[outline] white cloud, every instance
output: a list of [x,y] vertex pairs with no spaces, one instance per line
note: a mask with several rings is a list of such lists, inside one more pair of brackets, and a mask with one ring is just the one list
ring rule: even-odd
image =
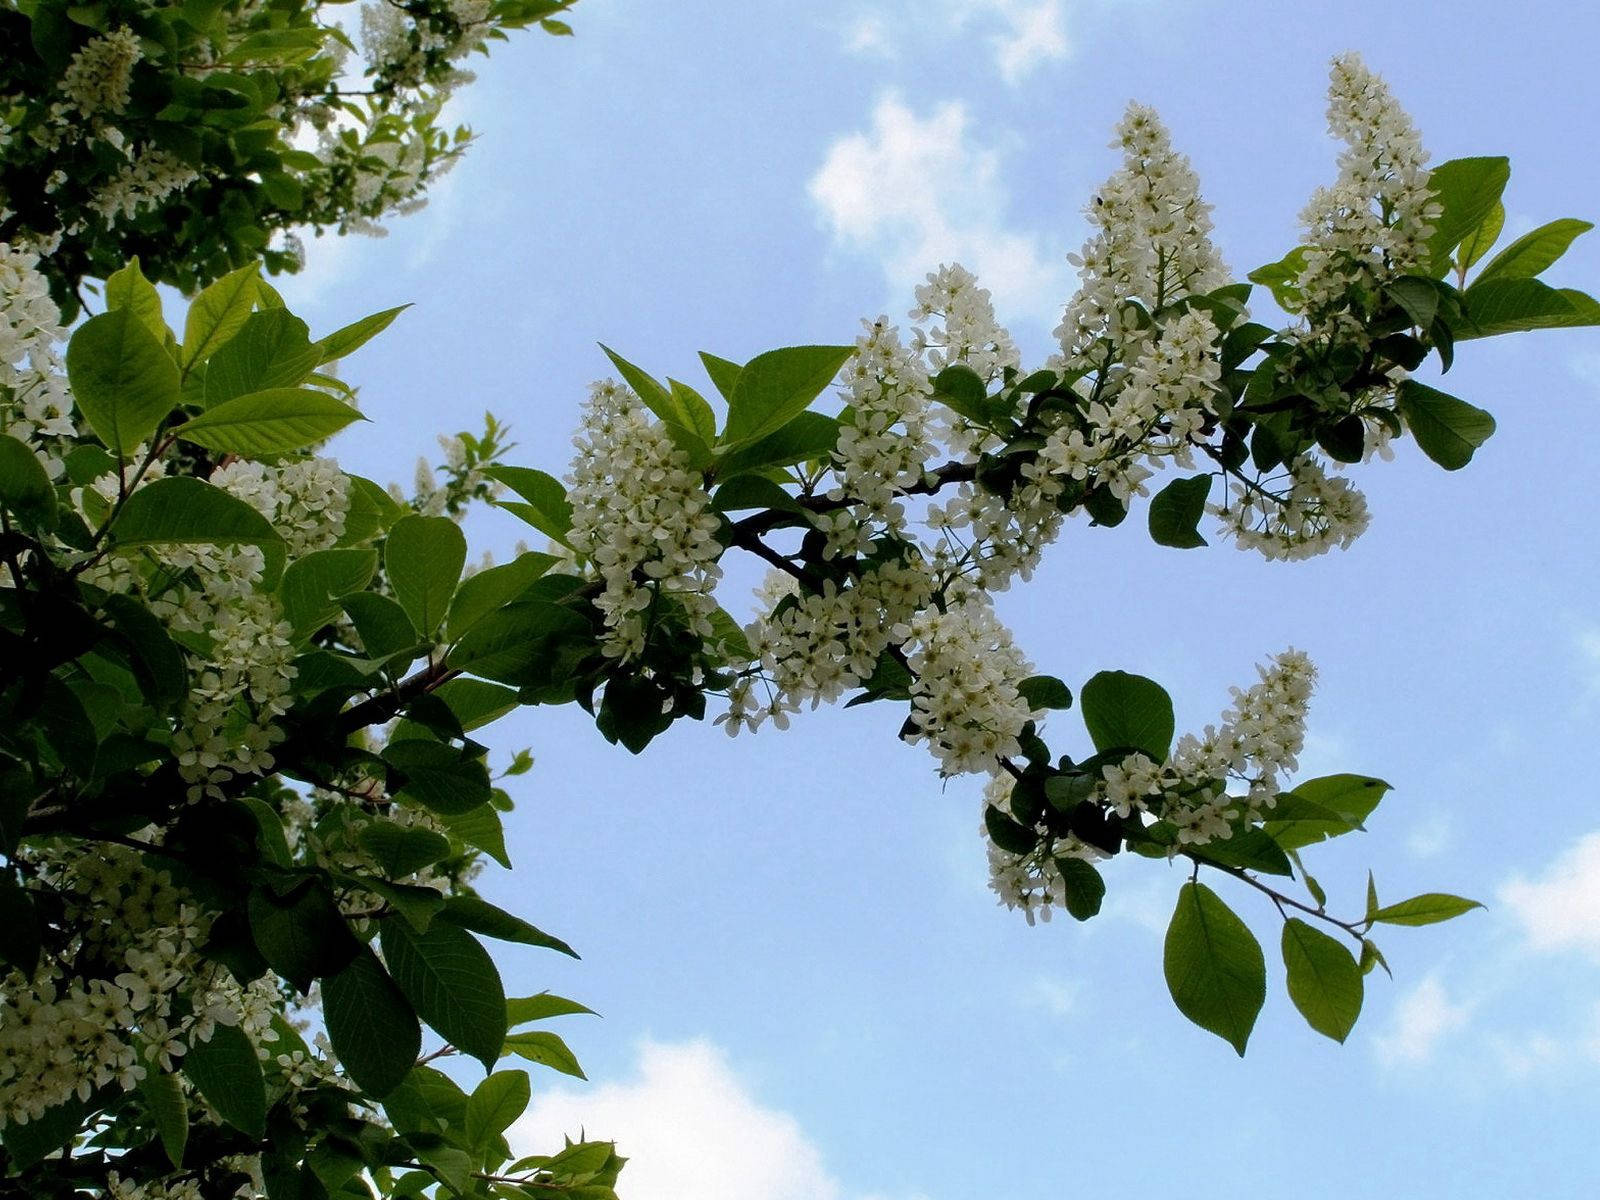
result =
[[834,141],[808,189],[837,245],[877,258],[887,279],[908,308],[913,287],[941,262],[960,261],[990,289],[1002,316],[1022,312],[1043,320],[1067,295],[1063,269],[1045,251],[1038,236],[1006,227],[1002,219],[1009,200],[1000,177],[1001,153],[973,137],[967,109],[960,101],[944,102],[922,117],[892,93],[881,98],[873,111],[871,131],[847,134]]
[[1589,627],[1578,631],[1575,638],[1576,647],[1584,680],[1592,696],[1600,696],[1600,628]]
[[[560,1146],[562,1135],[600,1137],[617,1142],[618,1152],[628,1159],[620,1186],[629,1200],[843,1200],[848,1195],[825,1168],[820,1151],[791,1115],[762,1105],[733,1070],[721,1049],[705,1040],[678,1043],[642,1042],[636,1078],[577,1089],[559,1088],[543,1093],[507,1134],[515,1154],[540,1153]],[[859,1200],[890,1200],[887,1196],[861,1196]]]
[[1468,1005],[1452,1003],[1437,976],[1429,976],[1396,1004],[1389,1032],[1375,1039],[1375,1049],[1390,1066],[1398,1063],[1418,1065],[1430,1058],[1439,1041],[1465,1025],[1470,1013]]
[[1041,976],[1034,979],[1024,993],[1024,1003],[1026,1007],[1041,1010],[1053,1017],[1064,1018],[1071,1015],[1077,1007],[1080,989],[1077,984],[1049,977]]
[[1441,813],[1434,813],[1425,817],[1415,826],[1407,837],[1406,845],[1411,854],[1418,858],[1429,858],[1436,857],[1450,847],[1453,835],[1452,825],[1448,816]]
[[860,15],[844,27],[845,48],[849,53],[889,60],[899,58],[902,46],[929,41],[930,32],[941,45],[956,39],[968,42],[976,31],[989,49],[996,69],[1007,85],[1018,85],[1045,64],[1066,59],[1073,49],[1066,33],[1065,0],[944,0],[931,6],[924,0],[918,4],[885,5]]
[[1532,881],[1516,876],[1499,889],[1499,899],[1517,915],[1531,948],[1546,951],[1577,949],[1600,961],[1600,831],[1584,836],[1551,864],[1541,877]]

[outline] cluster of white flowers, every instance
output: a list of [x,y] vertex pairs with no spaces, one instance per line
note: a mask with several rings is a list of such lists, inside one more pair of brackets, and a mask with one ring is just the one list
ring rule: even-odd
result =
[[1212,511],[1224,519],[1224,527],[1240,547],[1255,550],[1270,560],[1296,560],[1314,557],[1335,547],[1348,548],[1369,526],[1369,511],[1364,495],[1344,477],[1328,475],[1317,458],[1304,454],[1288,474],[1286,493],[1265,492],[1238,482],[1232,486],[1229,508],[1214,507]]
[[65,337],[58,312],[34,256],[0,242],[0,390],[0,430],[27,442],[39,455],[52,479],[60,476],[63,456],[76,432],[71,416],[72,404],[56,345]]
[[573,443],[577,451],[568,479],[573,518],[569,539],[574,549],[594,567],[606,586],[596,602],[608,629],[602,646],[608,655],[625,661],[644,650],[650,608],[664,594],[683,604],[691,631],[705,638],[713,634],[710,617],[716,606],[712,591],[722,574],[716,562],[722,550],[716,538],[719,525],[700,475],[689,468],[688,459],[630,389],[608,380],[593,384]]
[[143,55],[139,39],[128,27],[123,26],[109,33],[93,38],[74,55],[63,75],[60,86],[70,108],[88,118],[101,118],[120,114],[128,103],[133,68]]
[[[985,842],[990,877],[989,886],[1004,907],[1021,911],[1030,927],[1040,920],[1049,923],[1054,907],[1064,907],[1066,890],[1059,860],[1073,858],[1094,862],[1104,855],[1072,835],[1050,839],[1048,828],[1039,823],[1033,830],[1041,839],[1035,850],[1019,854],[994,845],[985,821],[980,823],[980,832]],[[983,791],[982,808],[995,807],[1016,819],[1009,802],[1015,784],[1010,776],[998,773],[991,776]]]
[[114,1085],[131,1089],[144,1075],[148,1061],[168,1071],[195,1041],[208,1041],[217,1024],[238,1026],[259,1040],[272,1018],[272,989],[266,980],[242,989],[227,972],[200,956],[210,922],[166,872],[151,869],[130,848],[102,845],[31,850],[30,859],[42,882],[64,901],[63,924],[74,931],[74,943],[45,959],[30,978],[13,968],[0,981],[0,1126],[32,1120],[74,1095],[87,1100],[93,1089]]
[[270,521],[284,539],[290,558],[297,558],[309,552],[332,547],[343,534],[349,505],[349,480],[332,458],[312,458],[275,465],[237,460],[215,471],[209,480],[247,502]]
[[109,225],[133,218],[141,209],[152,207],[198,180],[199,173],[167,151],[156,147],[143,147],[134,152],[114,176],[99,189],[89,202],[89,207]]
[[903,490],[920,482],[933,449],[930,432],[928,376],[916,356],[901,345],[897,330],[882,317],[874,322],[863,322],[867,331],[857,339],[857,352],[846,369],[844,397],[854,412],[853,421],[841,428],[833,456],[836,484],[828,494],[835,500],[850,499],[849,507],[828,515],[817,523],[828,535],[828,554],[860,552],[864,529],[873,524],[896,532],[905,526],[905,510],[897,498]]
[[[770,716],[782,728],[789,714],[808,702],[813,709],[823,702],[831,702],[872,675],[884,650],[907,641],[914,616],[931,601],[932,583],[921,561],[881,563],[842,588],[829,579],[818,593],[800,596],[789,575],[775,571],[760,593],[769,604],[768,615],[757,620],[745,631],[765,676],[741,678],[729,691],[730,709],[717,720],[731,737],[744,728],[754,731]],[[763,705],[756,695],[757,686],[767,687],[769,698]]]
[[1380,283],[1413,270],[1422,262],[1438,207],[1429,187],[1428,157],[1414,123],[1394,99],[1383,79],[1366,68],[1358,54],[1350,53],[1335,57],[1330,72],[1328,119],[1330,132],[1347,144],[1339,159],[1339,178],[1333,186],[1316,190],[1301,218],[1307,230],[1306,266],[1298,281],[1304,309],[1312,316],[1314,328],[1335,321],[1341,334],[1359,337],[1361,320],[1347,311],[1347,297],[1353,287]]
[[1081,283],[1056,331],[1067,366],[1101,366],[1097,345],[1103,341],[1118,349],[1138,335],[1126,324],[1124,306],[1128,300],[1139,300],[1152,310],[1186,295],[1207,293],[1228,283],[1229,273],[1211,239],[1210,207],[1200,199],[1197,178],[1186,156],[1173,151],[1168,132],[1153,109],[1130,103],[1111,146],[1124,150],[1124,165],[1107,180],[1085,213],[1097,231],[1071,261],[1079,268]]
[[1029,579],[1045,549],[1058,535],[1064,519],[1056,501],[1062,490],[1061,481],[1036,463],[1036,469],[1024,468],[1026,476],[1007,499],[972,483],[959,484],[947,501],[928,505],[925,523],[945,539],[938,558],[950,561],[953,571],[969,577],[976,585],[990,591],[1005,591],[1014,578]]
[[928,607],[911,620],[907,660],[913,676],[911,722],[917,729],[911,741],[925,741],[940,765],[941,776],[993,772],[999,759],[1018,755],[1024,725],[1041,717],[1020,694],[1019,685],[1034,672],[981,591],[957,597],[948,598],[946,608]]
[[936,321],[940,323],[915,329],[913,350],[924,356],[933,372],[958,363],[969,367],[988,383],[1002,378],[1005,368],[1018,369],[1021,359],[1009,333],[996,322],[989,291],[978,286],[976,277],[959,264],[943,264],[915,289],[916,305],[909,314],[914,321]]
[[[428,80],[430,62],[460,60],[482,45],[491,8],[491,0],[448,0],[427,9],[379,2],[364,5],[360,17],[361,42],[369,68],[403,87],[418,87]],[[433,81],[447,91],[472,80],[472,73],[456,69],[444,74],[435,69]]]

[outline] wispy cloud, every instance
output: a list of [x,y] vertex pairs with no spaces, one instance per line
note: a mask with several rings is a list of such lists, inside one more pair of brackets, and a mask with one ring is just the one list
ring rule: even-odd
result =
[[966,105],[948,100],[921,116],[893,92],[877,101],[868,131],[847,134],[833,141],[808,190],[837,246],[875,259],[909,308],[912,288],[939,263],[959,261],[990,288],[1001,316],[1025,315],[1045,319],[1066,294],[1064,259],[1059,264],[1036,234],[1010,227],[1004,218],[1010,200],[1001,178],[1002,152],[974,136]]
[[1438,976],[1430,975],[1403,997],[1395,1006],[1389,1030],[1375,1039],[1374,1046],[1387,1065],[1419,1065],[1427,1061],[1443,1038],[1465,1027],[1470,1014],[1469,1005],[1452,1002]]
[[1517,916],[1529,946],[1542,952],[1576,950],[1600,962],[1600,831],[1584,836],[1560,855],[1537,879],[1514,877],[1499,889],[1499,899]]
[[889,60],[900,58],[902,47],[914,43],[920,49],[931,38],[942,43],[959,38],[967,42],[976,36],[989,51],[992,65],[1007,85],[1019,85],[1044,65],[1068,58],[1073,48],[1066,31],[1066,0],[938,0],[930,5],[926,0],[920,4],[884,4],[855,16],[844,28],[844,47],[849,53]]
[[825,1168],[820,1150],[793,1116],[760,1103],[736,1072],[721,1049],[706,1040],[677,1043],[643,1042],[634,1078],[585,1088],[557,1088],[543,1093],[507,1134],[515,1154],[549,1152],[566,1135],[616,1140],[618,1152],[628,1159],[621,1181],[621,1193],[633,1200],[870,1200],[927,1200],[923,1197],[847,1191]]

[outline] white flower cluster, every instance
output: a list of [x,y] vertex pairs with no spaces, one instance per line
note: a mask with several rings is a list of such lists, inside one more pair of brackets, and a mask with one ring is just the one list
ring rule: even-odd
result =
[[133,68],[143,55],[139,39],[128,27],[123,26],[109,33],[93,38],[74,55],[63,75],[60,85],[69,106],[85,117],[100,118],[120,114],[127,105]]
[[93,1089],[114,1084],[130,1089],[143,1077],[147,1060],[168,1071],[195,1041],[208,1041],[217,1024],[240,1026],[259,1040],[271,1019],[272,986],[264,980],[244,990],[225,972],[199,954],[210,924],[166,873],[144,866],[137,853],[125,847],[100,845],[91,850],[82,847],[29,851],[37,874],[65,903],[64,924],[76,932],[74,943],[44,960],[30,979],[14,968],[0,980],[0,1127],[32,1120],[74,1095],[86,1100]]
[[916,329],[912,349],[924,356],[933,372],[958,363],[969,367],[988,383],[1000,379],[1006,368],[1018,369],[1021,358],[1008,332],[997,323],[988,289],[979,287],[975,276],[959,264],[943,264],[915,289],[916,306],[909,312],[913,320],[926,321],[939,320],[939,324]]
[[1088,432],[1066,423],[1053,430],[1040,453],[1040,460],[1052,473],[1082,481],[1092,475],[1121,500],[1144,492],[1142,485],[1152,472],[1143,462],[1172,456],[1181,466],[1191,467],[1190,439],[1199,433],[1211,413],[1222,368],[1216,354],[1221,335],[1210,316],[1196,309],[1185,312],[1144,343],[1111,400],[1092,403],[1087,410]]
[[958,484],[948,501],[928,505],[925,523],[944,538],[948,548],[941,548],[940,558],[950,560],[955,571],[969,576],[973,583],[989,591],[1006,591],[1014,577],[1028,580],[1046,548],[1058,535],[1064,519],[1055,501],[1062,491],[1061,481],[1040,465],[1006,498],[971,483]]
[[0,430],[21,439],[40,455],[53,479],[61,474],[61,459],[76,431],[71,418],[72,403],[56,347],[65,335],[60,323],[59,311],[49,295],[47,283],[37,268],[37,257],[0,242]]
[[1186,156],[1173,151],[1168,132],[1153,109],[1132,103],[1118,127],[1113,147],[1124,150],[1124,165],[1107,180],[1085,213],[1097,232],[1070,261],[1079,268],[1081,284],[1056,331],[1067,366],[1099,367],[1101,356],[1095,349],[1102,340],[1118,348],[1137,335],[1125,324],[1124,304],[1136,299],[1153,309],[1190,294],[1204,294],[1228,283],[1229,271],[1210,240],[1210,207],[1201,200],[1196,176]]
[[1041,717],[1020,694],[1019,685],[1034,672],[981,592],[948,599],[946,609],[926,608],[911,621],[907,660],[913,676],[911,721],[918,731],[909,740],[926,742],[939,763],[942,776],[992,772],[1000,758],[1020,754],[1019,739],[1027,722]]
[[[1041,825],[1034,828],[1041,838],[1038,848],[1027,853],[1019,854],[997,847],[990,836],[986,822],[980,822],[980,831],[985,843],[990,876],[989,886],[1004,907],[1021,911],[1030,927],[1040,920],[1049,923],[1054,908],[1065,906],[1065,884],[1058,860],[1076,858],[1092,862],[1104,856],[1072,835],[1049,840],[1048,830]],[[983,809],[993,806],[1016,818],[1009,805],[1014,782],[1009,775],[995,774],[990,777],[983,792]]]
[[1339,159],[1339,178],[1333,186],[1317,190],[1301,216],[1307,232],[1306,266],[1298,281],[1304,307],[1316,327],[1337,320],[1341,334],[1359,335],[1360,320],[1351,314],[1328,313],[1329,308],[1345,310],[1351,288],[1379,283],[1414,270],[1422,261],[1438,208],[1429,187],[1428,157],[1414,123],[1394,99],[1383,79],[1366,68],[1358,54],[1350,53],[1334,58],[1330,73],[1328,118],[1330,133],[1347,144]]
[[568,479],[573,521],[569,538],[574,549],[592,564],[606,586],[596,602],[608,628],[602,647],[609,656],[627,661],[644,650],[650,607],[665,595],[683,604],[691,631],[704,638],[713,635],[709,617],[716,607],[712,592],[722,574],[716,562],[722,550],[715,537],[720,526],[701,478],[632,391],[610,380],[593,384],[574,443],[577,452]]
[[[931,601],[932,583],[920,561],[882,563],[842,588],[828,579],[820,592],[801,597],[793,587],[777,587],[771,578],[762,593],[780,611],[757,620],[745,632],[765,674],[765,679],[741,678],[729,690],[730,709],[717,720],[731,737],[744,728],[754,731],[770,716],[782,728],[789,714],[808,701],[812,708],[834,700],[872,675],[883,651],[908,639],[914,616]],[[760,683],[768,687],[771,699],[762,705],[754,691]],[[776,572],[778,579],[793,582],[792,577]],[[777,603],[792,594],[796,602]]]
[[833,456],[836,483],[828,495],[835,500],[850,499],[849,507],[824,516],[817,524],[829,535],[828,555],[859,553],[871,536],[866,527],[874,524],[896,532],[904,527],[905,511],[897,497],[904,489],[919,483],[933,450],[930,428],[928,377],[917,357],[902,346],[895,328],[882,316],[875,322],[863,322],[867,331],[857,339],[857,351],[846,370],[845,399],[854,412],[853,421],[841,428]]
[[1289,473],[1286,493],[1264,493],[1240,483],[1233,484],[1230,508],[1213,507],[1212,511],[1224,519],[1224,528],[1240,548],[1255,550],[1270,560],[1300,560],[1314,557],[1335,548],[1348,548],[1368,527],[1370,518],[1365,496],[1344,477],[1329,475],[1315,457],[1303,455]]
[[332,547],[343,534],[349,505],[349,480],[332,458],[313,458],[273,465],[237,460],[213,472],[210,481],[244,500],[269,520],[284,539],[290,558],[297,558],[309,552]]
[[[364,4],[360,20],[361,41],[369,68],[404,87],[418,87],[428,80],[429,59],[451,61],[462,59],[483,44],[491,0],[447,0],[433,9],[378,3]],[[442,85],[444,92],[471,81],[472,73],[456,69],[441,77],[436,69],[433,82]]]
[[198,180],[199,173],[164,149],[144,146],[135,152],[113,177],[100,188],[89,202],[89,207],[109,225],[133,218],[141,209],[152,207]]

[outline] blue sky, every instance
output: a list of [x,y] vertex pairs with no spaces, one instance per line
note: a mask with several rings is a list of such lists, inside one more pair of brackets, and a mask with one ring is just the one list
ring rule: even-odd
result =
[[[623,1192],[634,1200],[947,1200],[976,1196],[1476,1196],[1588,1194],[1600,1072],[1600,810],[1585,758],[1600,716],[1600,636],[1590,415],[1600,399],[1600,332],[1585,329],[1464,345],[1447,387],[1495,413],[1500,430],[1467,471],[1446,475],[1404,443],[1395,462],[1361,470],[1374,528],[1349,551],[1301,564],[1268,564],[1225,545],[1185,553],[1151,546],[1135,520],[1115,531],[1071,527],[1033,581],[1002,596],[1001,609],[1037,665],[1077,685],[1103,667],[1141,671],[1170,687],[1184,727],[1211,721],[1264,655],[1295,644],[1322,667],[1305,773],[1360,770],[1395,784],[1365,837],[1323,851],[1313,866],[1339,906],[1356,909],[1369,863],[1386,899],[1437,889],[1476,895],[1491,906],[1451,925],[1384,937],[1396,980],[1370,979],[1365,1014],[1343,1048],[1309,1033],[1282,994],[1275,925],[1253,896],[1232,896],[1266,943],[1272,991],[1245,1060],[1174,1012],[1160,976],[1160,937],[1181,873],[1147,861],[1114,863],[1106,914],[1030,929],[987,894],[973,783],[940,784],[924,751],[896,743],[890,706],[803,715],[790,730],[730,741],[708,725],[676,728],[637,759],[604,743],[578,710],[531,710],[496,731],[500,752],[531,744],[538,766],[516,788],[511,875],[491,870],[483,890],[577,945],[584,961],[510,951],[501,957],[512,990],[557,989],[604,1013],[565,1028],[594,1083],[540,1079],[526,1141],[583,1125],[636,1155]],[[572,40],[525,36],[497,48],[456,106],[481,139],[423,213],[395,223],[388,240],[311,244],[312,270],[282,289],[317,330],[407,300],[416,308],[346,368],[374,422],[336,448],[349,469],[405,480],[415,457],[489,407],[516,427],[519,461],[562,473],[584,385],[604,371],[600,340],[654,371],[692,377],[700,348],[739,360],[776,345],[851,340],[862,316],[903,318],[919,275],[954,257],[979,273],[1031,362],[1041,360],[1072,280],[1063,258],[1085,235],[1079,209],[1115,163],[1109,131],[1129,98],[1156,105],[1199,171],[1227,261],[1241,274],[1291,247],[1305,196],[1334,173],[1322,99],[1328,57],[1359,49],[1415,117],[1436,160],[1489,152],[1512,156],[1507,231],[1600,211],[1600,170],[1593,151],[1600,11],[1571,4],[1218,3],[1213,0],[899,0],[791,5],[583,0]],[[1590,235],[1555,271],[1564,285],[1600,286],[1600,236]],[[505,551],[519,531],[489,518],[470,529],[480,546]],[[1083,734],[1071,712],[1052,721],[1063,748]]]

